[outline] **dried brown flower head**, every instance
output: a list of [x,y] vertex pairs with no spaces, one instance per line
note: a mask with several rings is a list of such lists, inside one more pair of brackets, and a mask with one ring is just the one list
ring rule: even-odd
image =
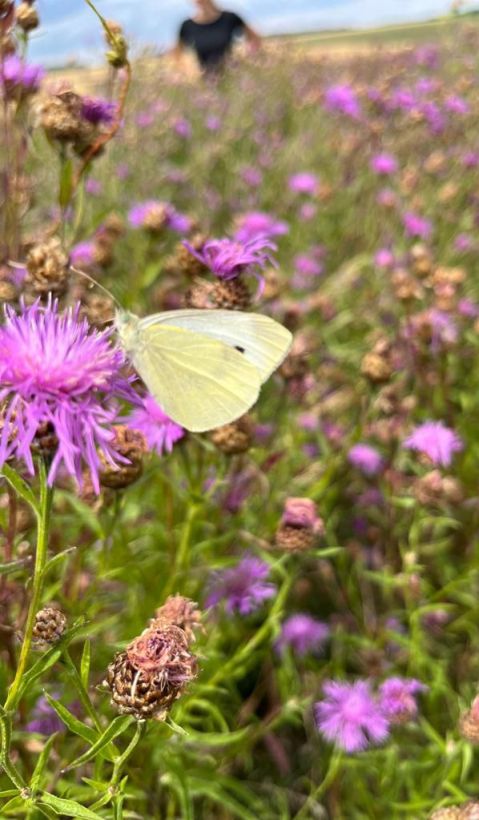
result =
[[100,482],[102,486],[114,489],[123,489],[136,481],[142,473],[144,456],[147,450],[146,442],[142,434],[124,425],[114,425],[115,438],[113,444],[116,450],[128,462],[113,466],[100,454],[102,466],[100,473]]
[[65,614],[59,608],[51,606],[47,606],[38,611],[35,617],[35,622],[32,635],[34,648],[40,651],[45,651],[59,641],[66,629],[67,621]]
[[27,0],[23,0],[17,7],[15,11],[15,17],[17,25],[25,32],[28,32],[33,30],[39,26],[39,15],[34,5]]
[[253,443],[254,431],[254,423],[252,417],[248,414],[245,415],[233,422],[217,428],[210,433],[210,438],[214,445],[222,452],[227,455],[236,455],[244,453],[248,451]]
[[66,290],[69,271],[68,256],[58,238],[52,237],[32,246],[28,252],[26,259],[27,276],[26,283],[35,295],[44,295],[48,293],[61,294]]

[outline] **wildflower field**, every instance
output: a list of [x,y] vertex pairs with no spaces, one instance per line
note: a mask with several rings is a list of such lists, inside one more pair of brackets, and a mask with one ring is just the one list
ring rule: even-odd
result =
[[[174,78],[161,64],[129,62],[127,34],[97,15],[107,49],[105,81],[88,97],[31,61],[28,45],[39,20],[34,2],[0,0],[0,296],[3,306],[0,338],[0,818],[52,818],[180,820],[410,820],[479,818],[479,280],[479,25],[456,19],[441,37],[334,59],[284,45],[235,63],[215,81]],[[249,334],[232,341],[218,387],[201,381],[217,347],[192,345],[188,353],[204,391],[181,392],[175,367],[146,368],[147,336],[135,317],[194,308],[203,334],[237,332],[243,312],[256,314],[254,328],[281,325],[277,353],[259,343],[250,363]],[[265,381],[255,405],[229,423],[213,427],[224,386],[248,408]]]

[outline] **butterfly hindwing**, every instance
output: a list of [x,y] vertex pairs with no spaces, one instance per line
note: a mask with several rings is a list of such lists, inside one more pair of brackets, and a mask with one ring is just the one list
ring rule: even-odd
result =
[[259,372],[248,359],[232,347],[209,336],[166,323],[152,323],[141,321],[138,348],[132,352],[132,361],[149,390],[163,410],[175,421],[190,431],[201,432],[226,424],[242,415],[254,404],[258,397],[261,381]]

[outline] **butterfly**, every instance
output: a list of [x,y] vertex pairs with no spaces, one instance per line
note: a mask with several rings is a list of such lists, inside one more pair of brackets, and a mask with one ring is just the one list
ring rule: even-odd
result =
[[286,328],[271,318],[261,314],[224,310],[211,310],[185,309],[165,312],[142,318],[121,309],[115,313],[115,327],[121,344],[147,388],[164,411],[171,419],[192,432],[203,432],[232,422],[250,409],[257,399],[262,385],[282,362],[291,347],[292,335]]

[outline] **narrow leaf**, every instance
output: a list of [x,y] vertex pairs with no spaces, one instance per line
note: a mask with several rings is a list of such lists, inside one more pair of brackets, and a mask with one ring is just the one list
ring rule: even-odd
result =
[[117,737],[123,733],[134,720],[131,716],[119,716],[113,720],[111,724],[95,743],[91,747],[88,751],[83,754],[62,771],[66,772],[87,762],[93,758],[112,741]]
[[37,516],[40,514],[39,505],[36,498],[28,484],[8,465],[4,464],[0,472],[17,493],[33,509]]
[[36,791],[40,786],[41,779],[49,760],[51,748],[58,734],[59,733],[54,733],[47,740],[42,751],[39,756],[30,783],[30,787],[32,791]]
[[80,667],[80,675],[82,683],[85,689],[88,690],[91,659],[91,642],[86,639],[83,649]]
[[98,738],[98,735],[96,731],[83,723],[58,701],[52,698],[49,694],[45,692],[45,696],[49,704],[54,710],[58,716],[71,732],[81,737],[89,743],[95,743]]
[[75,801],[58,797],[44,792],[39,802],[68,817],[72,817],[83,818],[83,820],[103,820],[103,818],[99,815]]

